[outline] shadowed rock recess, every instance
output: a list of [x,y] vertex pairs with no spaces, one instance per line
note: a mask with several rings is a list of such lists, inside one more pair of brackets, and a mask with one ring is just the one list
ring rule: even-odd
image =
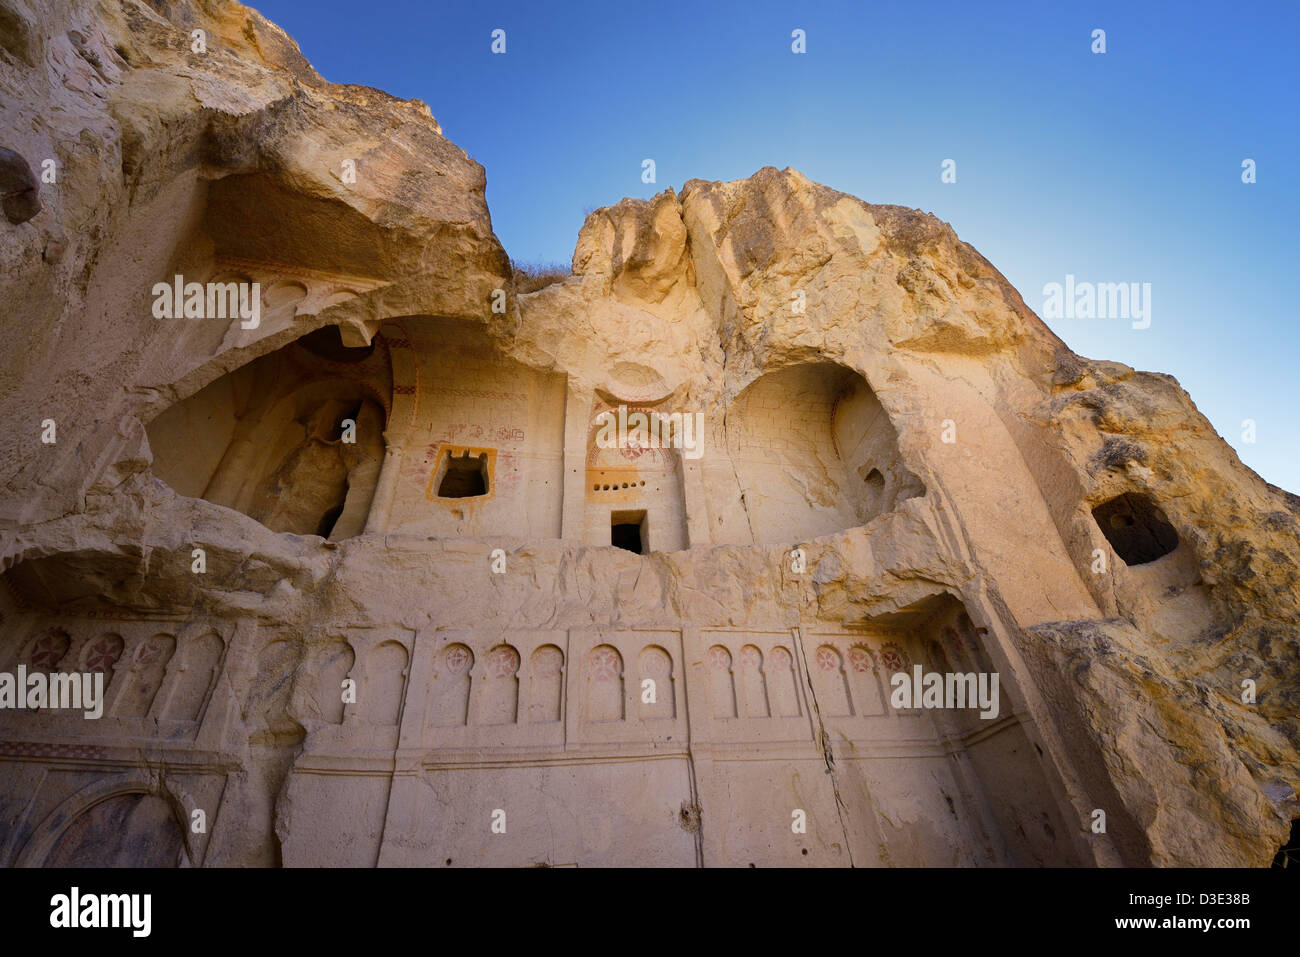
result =
[[[60,709],[0,709],[0,863],[7,865],[1268,865],[1300,812],[1299,500],[1246,469],[1171,377],[1074,356],[987,261],[932,215],[859,200],[773,167],[734,183],[699,182],[592,212],[579,232],[571,277],[523,294],[488,218],[483,169],[446,139],[425,104],[321,79],[282,31],[245,7],[216,0],[0,0],[0,328],[9,347],[0,359],[0,671],[100,672],[106,686],[103,718]],[[258,283],[261,319],[154,318],[154,284],[184,281]],[[893,674],[998,673],[996,712],[891,705]],[[675,422],[666,448],[634,428],[641,416]],[[622,414],[632,431],[622,443],[602,438]]]

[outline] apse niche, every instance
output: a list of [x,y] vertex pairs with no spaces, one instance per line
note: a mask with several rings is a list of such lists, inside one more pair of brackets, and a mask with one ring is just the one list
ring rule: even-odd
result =
[[362,533],[384,456],[383,433],[391,400],[391,364],[381,336],[370,347],[344,347],[337,326],[327,326],[229,373],[160,414],[147,426],[155,474],[179,493],[238,510],[276,531],[341,539]]
[[904,465],[898,451],[897,434],[883,407],[862,376],[833,362],[800,364],[765,374],[749,385],[734,401],[726,416],[727,445],[737,473],[756,544],[793,542],[863,525],[908,498],[924,494],[924,486]]

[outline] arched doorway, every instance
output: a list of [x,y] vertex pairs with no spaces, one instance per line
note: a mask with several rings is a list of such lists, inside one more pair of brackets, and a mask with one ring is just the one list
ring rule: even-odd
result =
[[45,867],[176,867],[181,863],[184,850],[183,834],[170,805],[158,795],[137,792],[117,795],[95,804],[76,817],[61,834],[44,862]]

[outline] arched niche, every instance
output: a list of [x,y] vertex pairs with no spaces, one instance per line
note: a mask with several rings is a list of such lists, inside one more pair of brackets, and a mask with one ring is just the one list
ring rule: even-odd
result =
[[321,720],[337,725],[343,723],[345,698],[344,682],[353,670],[356,658],[355,651],[345,639],[340,637],[334,639],[318,652],[314,669],[316,679],[314,699],[318,715]]
[[688,544],[683,479],[683,442],[697,448],[702,426],[695,415],[678,407],[671,396],[647,402],[628,400],[598,389],[587,422],[585,479],[584,540],[589,545],[615,545],[639,554],[684,549]]
[[563,720],[564,652],[557,646],[548,644],[540,647],[531,655],[529,671],[529,716],[532,723],[557,722]]
[[60,834],[43,863],[47,867],[177,867],[185,852],[184,837],[171,805],[164,798],[154,794],[130,792],[112,796],[95,804],[77,816]]
[[384,431],[391,406],[392,378],[388,349],[380,344],[351,349],[343,345],[337,327],[325,326],[222,377],[157,416],[147,425],[155,473],[179,493],[238,510],[276,531],[344,539],[362,532],[384,459]]
[[862,525],[895,507],[899,501],[924,493],[923,486],[901,461],[897,434],[882,405],[861,375],[834,362],[798,364],[762,375],[741,392],[729,407],[726,419],[726,436],[756,544],[792,543]]

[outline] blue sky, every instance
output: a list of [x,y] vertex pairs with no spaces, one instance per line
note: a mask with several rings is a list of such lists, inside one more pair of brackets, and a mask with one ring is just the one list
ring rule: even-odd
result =
[[[796,168],[815,180],[875,203],[895,203],[935,213],[1000,269],[1041,315],[1046,283],[1065,281],[1151,283],[1151,325],[1138,330],[1126,319],[1054,319],[1049,324],[1077,353],[1174,375],[1242,459],[1272,483],[1300,493],[1300,333],[1290,284],[1297,278],[1295,229],[1300,222],[1300,3],[813,2],[795,3],[432,2],[428,0],[262,0],[252,5],[292,34],[316,69],[331,81],[364,84],[428,102],[447,136],[485,167],[494,229],[513,259],[568,263],[586,211],[629,197],[646,197],[692,178],[731,180],[768,165]],[[506,55],[491,54],[491,32],[506,30]],[[641,161],[655,159],[657,183],[641,183]],[[805,30],[807,53],[791,53],[791,31]],[[944,159],[956,161],[956,183],[939,181]],[[1106,30],[1106,53],[1091,52],[1094,29]],[[1257,183],[1243,184],[1241,163],[1255,160]],[[1256,442],[1242,440],[1245,419],[1256,423]]]

